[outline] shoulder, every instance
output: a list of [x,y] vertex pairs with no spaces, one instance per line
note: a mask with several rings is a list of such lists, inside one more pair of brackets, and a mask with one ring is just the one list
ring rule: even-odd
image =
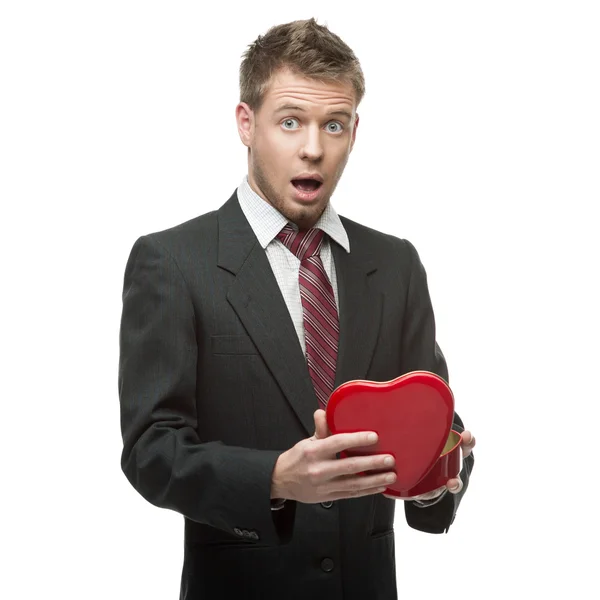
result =
[[196,242],[216,234],[218,219],[218,211],[211,211],[171,227],[158,231],[150,233],[145,236],[156,242],[167,246],[171,246],[192,241]]
[[142,234],[136,240],[133,247],[133,253],[142,248],[151,249],[155,252],[176,257],[180,257],[190,253],[205,252],[210,248],[216,246],[218,236],[217,232],[218,224],[218,211],[211,211],[171,227],[161,230]]
[[360,254],[367,254],[377,257],[381,256],[386,257],[394,256],[410,263],[419,257],[415,247],[409,240],[390,234],[382,232],[364,225],[340,215],[340,219],[348,235],[350,242],[351,252],[356,252]]

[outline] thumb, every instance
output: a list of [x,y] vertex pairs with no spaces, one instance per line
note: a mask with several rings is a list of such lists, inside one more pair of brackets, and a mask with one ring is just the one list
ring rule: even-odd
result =
[[330,435],[331,435],[327,424],[326,413],[323,409],[319,409],[314,413],[315,429],[315,439],[324,439]]

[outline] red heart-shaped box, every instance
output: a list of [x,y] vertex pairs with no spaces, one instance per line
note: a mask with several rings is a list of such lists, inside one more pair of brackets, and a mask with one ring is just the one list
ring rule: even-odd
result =
[[410,497],[428,492],[443,486],[449,479],[458,475],[461,461],[460,452],[461,434],[451,430],[454,413],[454,400],[452,392],[446,382],[436,374],[426,371],[414,371],[387,382],[376,382],[360,380],[346,382],[334,390],[328,401],[326,413],[328,427],[332,434],[363,431],[375,431],[379,437],[377,444],[351,449],[341,453],[341,457],[389,453],[395,457],[396,482],[386,489],[385,494],[400,497]]

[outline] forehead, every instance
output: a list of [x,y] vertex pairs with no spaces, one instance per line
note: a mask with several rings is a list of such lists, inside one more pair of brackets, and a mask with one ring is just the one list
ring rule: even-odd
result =
[[344,108],[351,112],[355,110],[355,94],[353,86],[349,83],[344,83],[331,81],[323,82],[293,73],[287,69],[278,71],[272,78],[264,97],[264,106],[271,112],[286,104],[299,104],[309,109],[322,107],[326,108],[335,107]]

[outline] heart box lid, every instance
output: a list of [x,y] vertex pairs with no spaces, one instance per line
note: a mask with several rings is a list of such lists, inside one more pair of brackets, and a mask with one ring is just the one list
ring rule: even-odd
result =
[[412,371],[390,381],[380,382],[361,380],[349,381],[337,387],[332,393],[327,404],[326,417],[331,434],[365,431],[375,431],[380,439],[376,444],[359,448],[353,448],[341,453],[343,457],[389,453],[394,456],[397,481],[389,487],[400,494],[412,488],[428,474],[435,464],[444,449],[451,431],[454,413],[454,397],[447,383],[436,374],[428,371]]

